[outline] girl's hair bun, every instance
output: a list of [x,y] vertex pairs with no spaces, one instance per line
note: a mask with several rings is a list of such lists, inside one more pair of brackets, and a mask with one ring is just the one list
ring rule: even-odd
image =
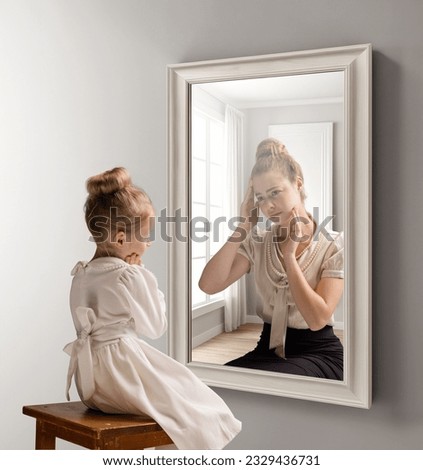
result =
[[141,224],[150,224],[149,220],[154,212],[151,200],[145,191],[133,185],[129,172],[124,167],[117,167],[91,177],[85,182],[88,193],[84,207],[87,226],[101,253],[111,257],[111,253],[115,253],[112,242],[116,234],[120,231],[127,233],[141,233]]
[[127,187],[132,186],[132,181],[130,175],[126,169],[122,167],[117,167],[112,169],[91,177],[86,181],[86,187],[90,197],[98,197],[109,194],[115,193]]

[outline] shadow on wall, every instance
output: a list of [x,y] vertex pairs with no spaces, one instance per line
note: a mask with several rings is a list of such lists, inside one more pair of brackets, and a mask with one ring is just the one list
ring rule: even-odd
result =
[[[407,357],[407,366],[403,363],[406,355],[407,338],[406,329],[408,321],[413,322],[410,317],[406,323],[401,317],[405,312],[399,301],[398,291],[407,278],[407,273],[402,271],[400,250],[402,231],[397,229],[403,225],[401,218],[404,205],[400,191],[395,191],[400,185],[400,180],[404,179],[402,157],[404,150],[400,144],[400,137],[407,134],[403,124],[401,109],[404,100],[401,95],[403,79],[400,66],[381,53],[374,51],[373,56],[373,174],[374,197],[372,207],[373,213],[373,266],[390,266],[391,276],[385,276],[382,282],[375,271],[373,279],[373,387],[374,402],[382,402],[389,407],[389,412],[397,419],[417,421],[423,418],[416,413],[422,406],[415,402],[422,399],[412,391],[416,388],[408,385],[412,357]],[[414,369],[418,371],[418,363]]]

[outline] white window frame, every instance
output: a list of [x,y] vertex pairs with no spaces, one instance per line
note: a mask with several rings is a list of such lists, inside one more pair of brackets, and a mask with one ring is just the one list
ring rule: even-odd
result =
[[[192,199],[191,202],[191,220],[193,217],[192,208],[193,204],[205,205],[206,211],[206,218],[209,222],[209,228],[212,229],[211,216],[211,208],[220,208],[223,214],[224,206],[220,206],[211,204],[210,184],[211,178],[211,165],[216,163],[211,161],[210,133],[211,121],[221,126],[223,131],[225,126],[224,117],[221,119],[203,109],[193,106],[192,113],[193,120],[195,115],[201,116],[202,118],[206,120],[206,147],[205,160],[198,158],[194,155],[192,155],[192,159],[203,161],[205,161],[206,167],[206,203]],[[214,295],[205,294],[205,300],[201,302],[192,305],[193,314],[193,318],[204,314],[204,312],[214,310],[216,307],[216,301],[219,302],[219,306],[221,306],[224,298],[223,293],[213,294]],[[205,266],[211,257],[211,242],[210,238],[214,235],[214,231],[210,229],[208,239],[203,243],[206,243],[206,256],[201,256],[191,257],[191,261],[201,259],[205,260]],[[225,155],[221,165],[224,169],[225,163]],[[201,308],[201,314],[195,311]],[[210,308],[206,308],[209,304]]]

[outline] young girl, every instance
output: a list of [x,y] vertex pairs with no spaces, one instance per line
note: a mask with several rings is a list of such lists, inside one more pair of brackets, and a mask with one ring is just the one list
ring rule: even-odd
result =
[[116,168],[93,177],[87,181],[88,196],[85,206],[86,223],[96,243],[96,251],[91,261],[77,263],[72,272],[73,278],[70,296],[70,306],[78,338],[64,348],[71,357],[68,374],[67,395],[69,401],[69,388],[74,375],[79,395],[87,407],[109,413],[147,414],[158,422],[179,449],[222,449],[241,431],[241,425],[221,399],[184,366],[144,342],[139,336],[157,338],[165,332],[167,326],[164,299],[154,276],[141,264],[141,258],[149,244],[150,221],[154,214],[152,203],[145,192],[133,186],[129,175],[124,168]]
[[[258,313],[264,321],[261,337],[255,349],[242,357],[231,361],[227,365],[339,380],[343,380],[343,346],[333,331],[334,318],[333,314],[343,292],[343,233],[321,231],[316,234],[316,224],[305,208],[304,177],[300,166],[278,140],[270,138],[261,142],[257,148],[256,163],[251,174],[250,185],[241,208],[241,216],[245,221],[237,229],[231,238],[209,262],[204,269],[199,285],[205,292],[212,294],[223,290],[254,268],[255,283],[263,305]],[[256,226],[258,209],[273,222],[270,230],[261,233]]]

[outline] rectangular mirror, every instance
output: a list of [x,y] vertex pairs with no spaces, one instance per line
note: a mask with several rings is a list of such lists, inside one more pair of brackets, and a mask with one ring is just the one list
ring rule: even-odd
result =
[[[259,393],[263,393],[368,408],[371,403],[371,45],[359,45],[346,47],[172,65],[168,67],[168,222],[168,271],[169,351],[172,357],[186,365],[209,385]],[[219,251],[240,223],[240,207],[249,184],[258,143],[269,137],[283,143],[289,153],[302,168],[300,183],[308,196],[303,200],[304,216],[314,223],[313,238],[296,257],[306,279],[324,246],[338,245],[342,233],[344,242],[344,267],[331,267],[331,276],[344,278],[343,288],[327,326],[339,344],[336,366],[323,364],[323,372],[299,368],[279,367],[290,358],[272,359],[272,366],[238,360],[254,349],[269,320],[266,289],[259,263],[250,262],[249,272],[228,287],[217,292],[201,289],[198,284],[206,265]],[[257,233],[270,234],[277,226],[267,207],[271,202],[261,202]],[[288,340],[296,321],[302,331],[307,327],[288,294],[287,306]],[[265,273],[281,293],[280,286],[272,276],[279,272]],[[316,279],[307,281],[316,289]],[[265,253],[265,242],[257,245]]]

